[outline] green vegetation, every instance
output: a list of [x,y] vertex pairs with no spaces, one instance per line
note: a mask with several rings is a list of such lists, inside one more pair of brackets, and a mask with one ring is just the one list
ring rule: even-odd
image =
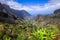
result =
[[1,22],[0,23],[0,40],[60,40],[60,31],[57,24],[46,24],[45,22],[41,22],[39,23],[35,21],[30,22],[32,21],[28,22],[29,21],[24,21],[20,24],[12,24]]
[[45,29],[47,28],[43,28],[38,30],[37,31],[32,33],[32,35],[30,39],[33,40],[53,40],[51,39],[56,38],[56,34],[54,34],[54,32],[50,30]]

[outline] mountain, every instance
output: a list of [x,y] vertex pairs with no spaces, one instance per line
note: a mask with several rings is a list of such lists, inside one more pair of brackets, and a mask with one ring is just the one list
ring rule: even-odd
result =
[[36,16],[35,20],[38,22],[43,22],[43,21],[48,24],[51,24],[49,23],[54,24],[59,24],[60,22],[60,9],[58,9],[54,11],[53,14],[47,15],[42,15],[40,14]]
[[12,12],[16,15],[17,15],[21,18],[27,20],[31,19],[32,17],[33,16],[26,11],[24,10],[17,10],[11,9],[11,13]]
[[54,14],[59,14],[60,16],[60,9],[58,9],[54,11]]
[[32,18],[32,15],[27,12],[28,11],[22,10],[17,10],[11,9],[8,5],[4,4],[2,4],[3,8],[3,10],[4,8],[6,12],[7,10],[7,12],[16,16],[16,15],[21,18],[26,20]]
[[11,8],[10,7],[4,4],[1,4],[0,2],[0,21],[5,22],[11,23],[16,24],[14,23],[19,23],[22,19],[18,17],[18,16],[14,14],[9,10],[7,10]]
[[55,10],[54,12],[51,16],[51,17],[56,18],[60,18],[60,9]]

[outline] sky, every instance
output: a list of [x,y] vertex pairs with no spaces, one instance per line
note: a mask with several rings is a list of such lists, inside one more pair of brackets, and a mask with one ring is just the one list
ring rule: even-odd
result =
[[1,3],[6,4],[10,6],[10,8],[17,10],[25,10],[31,14],[31,15],[44,14],[50,14],[54,12],[54,10],[59,9],[60,9],[60,0],[0,0]]
[[24,1],[20,0],[16,0],[16,1],[25,5],[38,5],[42,4],[42,5],[48,2],[48,0],[22,0]]

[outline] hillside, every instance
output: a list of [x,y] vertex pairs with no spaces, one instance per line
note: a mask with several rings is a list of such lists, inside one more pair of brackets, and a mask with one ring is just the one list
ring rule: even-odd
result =
[[51,16],[54,18],[60,18],[60,9],[56,9],[58,10],[55,10],[53,15]]
[[[34,19],[29,21],[23,19],[27,19],[25,18],[30,19],[28,18],[32,16],[27,12],[25,10],[21,10],[21,11],[11,9],[10,7],[4,4],[0,4],[0,40],[60,40],[60,17],[57,16],[60,16],[60,11],[59,10],[54,12],[52,15],[47,15],[49,16],[43,15],[36,15],[38,16]],[[19,15],[19,16],[18,17],[18,15]]]
[[56,9],[58,10],[55,10],[53,14],[47,15],[37,15],[36,20],[37,21],[39,22],[44,21],[47,23],[50,23],[55,24],[53,23],[58,24],[60,23],[60,9]]
[[0,2],[0,9],[1,9],[5,12],[13,15],[17,17],[18,15],[19,18],[27,20],[27,19],[32,18],[32,15],[27,12],[28,11],[22,10],[18,10],[12,9],[7,5],[5,4],[1,4]]

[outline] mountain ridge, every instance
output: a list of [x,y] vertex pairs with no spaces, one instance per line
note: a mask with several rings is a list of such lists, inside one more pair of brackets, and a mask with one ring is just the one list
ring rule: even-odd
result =
[[3,7],[2,8],[6,10],[4,11],[8,11],[6,12],[12,14],[16,16],[16,15],[21,18],[24,19],[26,19],[27,15],[29,17],[27,19],[33,16],[26,11],[24,10],[16,10],[11,8],[7,5],[6,4],[2,4]]

